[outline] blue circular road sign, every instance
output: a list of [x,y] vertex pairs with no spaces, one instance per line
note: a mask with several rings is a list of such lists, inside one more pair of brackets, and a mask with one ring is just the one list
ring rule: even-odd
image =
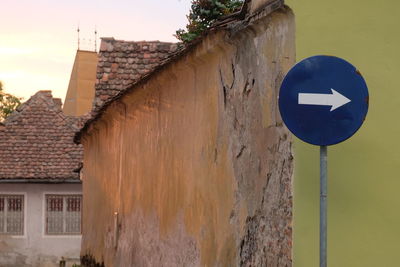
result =
[[321,146],[332,145],[339,143],[349,138],[360,128],[364,121],[368,110],[369,95],[367,86],[359,71],[352,65],[346,61],[340,58],[331,56],[315,56],[305,59],[296,64],[288,73],[282,83],[279,94],[279,107],[282,118],[287,127],[295,136],[308,143]]

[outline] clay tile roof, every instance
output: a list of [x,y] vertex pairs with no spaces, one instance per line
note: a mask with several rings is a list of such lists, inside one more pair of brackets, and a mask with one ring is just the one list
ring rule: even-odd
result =
[[57,181],[68,180],[72,179],[79,180],[79,171],[82,159],[82,147],[73,143],[73,137],[77,127],[78,119],[70,117],[66,117],[62,112],[61,107],[61,101],[52,97],[51,91],[39,91],[13,113],[5,120],[0,128],[0,180],[38,179]]
[[99,54],[99,58],[97,67],[96,88],[94,104],[94,111],[101,106],[109,99],[113,97],[125,89],[131,84],[138,80],[144,75],[150,72],[163,60],[178,49],[178,44],[156,41],[140,41],[136,42],[132,41],[115,40],[114,38],[102,38]]

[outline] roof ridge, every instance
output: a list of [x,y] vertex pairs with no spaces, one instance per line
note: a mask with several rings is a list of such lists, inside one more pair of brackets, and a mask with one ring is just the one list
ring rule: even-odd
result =
[[113,37],[102,37],[99,39],[106,41],[118,42],[129,43],[135,44],[136,43],[155,43],[172,44],[176,44],[177,42],[166,41],[154,40],[137,40],[139,41],[132,40],[128,40],[116,39]]
[[[65,115],[61,108],[58,107],[54,100],[60,98],[56,98],[52,97],[51,99],[53,103],[53,107],[50,108],[56,113],[57,117],[58,116],[62,119],[66,126],[70,128],[72,130],[76,131],[78,127],[75,127],[74,125],[74,121],[72,120],[79,119],[79,117],[77,116],[69,116]],[[47,100],[43,99],[41,100],[45,101]]]
[[35,101],[40,101],[47,105],[48,109],[52,111],[65,122],[66,125],[72,130],[76,130],[77,127],[74,127],[72,122],[69,121],[71,116],[66,116],[63,112],[61,108],[55,100],[61,101],[61,99],[53,97],[51,90],[40,90],[33,95],[25,102],[21,104],[19,108],[18,108],[9,116],[5,119],[4,124],[7,128],[8,123],[14,122],[23,115],[25,109],[32,106]]
[[66,178],[79,179],[79,173],[74,171],[79,168],[82,157],[82,148],[73,144],[73,136],[78,124],[77,120],[72,117],[68,117],[63,113],[60,105],[61,101],[51,95],[51,91],[39,91],[25,102],[23,107],[13,113],[11,118],[7,118],[6,124],[0,131],[0,145],[2,148],[0,151],[0,181],[7,179],[21,180],[21,178],[26,179],[39,179],[48,178],[53,181]]

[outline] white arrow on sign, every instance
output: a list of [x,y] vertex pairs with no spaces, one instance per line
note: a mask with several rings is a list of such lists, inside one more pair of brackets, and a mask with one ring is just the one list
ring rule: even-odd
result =
[[351,102],[351,100],[331,88],[332,94],[319,94],[303,93],[299,93],[298,102],[298,104],[307,105],[316,105],[331,106],[330,112],[331,111],[332,111],[350,102]]

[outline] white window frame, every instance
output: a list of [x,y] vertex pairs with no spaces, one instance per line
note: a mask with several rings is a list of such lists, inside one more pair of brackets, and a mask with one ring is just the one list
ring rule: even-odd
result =
[[0,191],[0,195],[23,196],[24,200],[23,213],[24,218],[23,221],[23,234],[21,235],[17,235],[2,233],[1,232],[0,237],[2,236],[10,238],[17,238],[15,239],[27,238],[27,197],[27,193],[25,192],[5,191]]
[[[43,224],[42,229],[42,237],[45,238],[80,238],[82,237],[83,209],[83,196],[82,192],[76,192],[78,191],[70,192],[56,191],[53,191],[49,192],[45,192],[43,193],[42,202],[42,220]],[[46,232],[46,228],[47,204],[46,197],[47,195],[66,196],[81,196],[81,233],[79,234],[47,234]]]

